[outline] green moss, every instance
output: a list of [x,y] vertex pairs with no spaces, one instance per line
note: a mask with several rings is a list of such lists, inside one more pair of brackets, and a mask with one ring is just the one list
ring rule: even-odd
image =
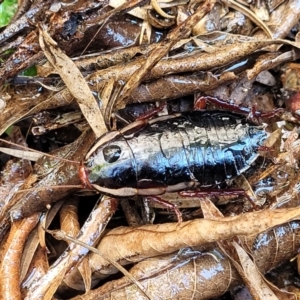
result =
[[35,76],[37,75],[37,71],[35,66],[32,66],[22,72],[22,75],[27,76]]
[[6,26],[14,15],[17,9],[17,0],[4,0],[0,5],[0,27]]
[[15,127],[11,126],[7,128],[5,132],[8,136],[9,135],[13,132],[14,128]]

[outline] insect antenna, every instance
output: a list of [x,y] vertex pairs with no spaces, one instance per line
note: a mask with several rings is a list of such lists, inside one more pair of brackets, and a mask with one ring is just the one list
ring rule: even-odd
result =
[[19,194],[32,191],[38,191],[48,189],[54,189],[71,188],[75,188],[82,189],[85,187],[82,185],[53,185],[49,186],[46,186],[36,187],[24,189],[18,191],[8,192],[1,192],[0,195]]
[[[1,152],[20,158],[24,158],[24,154],[23,150],[35,153],[37,154],[35,157],[27,158],[28,160],[35,161],[41,157],[46,156],[54,159],[58,159],[65,162],[75,164],[79,166],[79,176],[79,177],[82,182],[82,175],[80,175],[80,170],[84,169],[83,168],[82,166],[82,162],[71,160],[46,153],[20,145],[14,143],[0,138],[0,142],[22,149],[22,150],[10,149],[0,147],[0,152]],[[0,192],[0,194],[4,196],[7,195],[14,194],[19,194],[34,191],[39,191],[47,189],[62,189],[66,188],[83,189],[89,187],[89,185],[77,184],[79,185],[55,185],[35,187],[26,188],[18,190],[19,191]],[[87,180],[83,181],[86,183]]]
[[[23,149],[27,151],[29,151],[40,154],[40,157],[45,156],[52,158],[61,160],[67,162],[76,164],[80,165],[80,162],[67,159],[46,153],[36,150],[31,149],[25,146],[15,144],[15,143],[5,140],[1,138],[0,137],[0,141],[13,146]],[[5,152],[3,148],[0,147],[1,151],[0,149],[1,152]],[[20,158],[24,158],[25,157],[20,157],[16,155],[13,155]]]

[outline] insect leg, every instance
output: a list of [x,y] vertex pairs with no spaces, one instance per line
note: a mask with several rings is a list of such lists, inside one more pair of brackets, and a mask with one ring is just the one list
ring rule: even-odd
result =
[[177,217],[179,225],[181,222],[182,224],[182,215],[178,208],[177,209],[176,205],[167,201],[162,199],[162,198],[155,196],[148,196],[145,198],[149,201],[155,202],[165,207],[174,211]]
[[273,110],[269,112],[263,113],[259,111],[256,110],[256,106],[254,105],[251,109],[249,108],[240,106],[233,103],[222,100],[215,97],[207,96],[202,96],[196,100],[194,106],[195,110],[203,109],[203,103],[205,102],[209,102],[216,105],[217,106],[228,110],[242,114],[247,116],[247,118],[253,121],[257,120],[260,124],[261,118],[270,118],[283,111],[283,109],[282,108],[278,108]]
[[224,189],[220,190],[216,189],[207,189],[199,191],[185,191],[179,192],[179,195],[185,197],[197,197],[201,198],[207,196],[236,196],[241,195],[247,198],[251,204],[253,208],[253,209],[257,210],[258,208],[256,204],[254,202],[249,196],[243,189],[236,188],[234,189]]
[[159,112],[163,110],[163,109],[166,105],[165,101],[164,103],[163,101],[158,107],[154,108],[151,110],[145,113],[144,113],[137,118],[137,120],[147,120],[152,117],[156,115]]
[[202,96],[196,100],[194,106],[194,107],[196,110],[200,108],[197,107],[201,107],[202,110],[203,102],[205,101],[206,103],[209,102],[221,108],[223,108],[233,112],[235,112],[246,115],[248,116],[251,112],[251,109],[234,104],[217,98],[216,97],[206,96]]
[[258,145],[257,151],[266,152],[271,152],[275,151],[274,147],[262,146],[263,145],[259,146]]
[[257,105],[253,105],[247,117],[250,120],[255,121],[255,119],[258,123],[262,123],[262,118],[271,118],[280,113],[284,111],[284,109],[280,108],[274,109],[271,111],[263,113],[259,111],[257,111],[256,106]]

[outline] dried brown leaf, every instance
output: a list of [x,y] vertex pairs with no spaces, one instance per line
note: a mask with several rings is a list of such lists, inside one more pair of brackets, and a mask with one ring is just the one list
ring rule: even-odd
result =
[[[85,291],[89,291],[92,285],[92,271],[87,259],[86,261],[85,258],[79,266],[78,265],[78,270],[82,277],[84,283],[84,287]],[[69,285],[72,287],[77,282],[73,282]],[[67,283],[66,279],[65,281],[64,279],[64,283]]]
[[6,87],[4,91],[0,91],[0,97],[5,103],[5,107],[0,110],[0,134],[3,134],[7,128],[16,122],[25,117],[44,110],[62,106],[70,104],[74,100],[67,89],[55,94],[55,97],[49,97],[49,92],[45,91],[42,93],[39,92],[39,86],[35,84],[30,84],[25,87],[14,88],[14,86]]
[[240,270],[239,274],[243,273],[242,277],[244,281],[251,293],[254,299],[259,299],[264,300],[262,299],[279,300],[267,284],[255,265],[249,256],[242,247],[241,247],[235,242],[231,242],[231,244],[235,249],[239,259],[239,262],[232,261],[235,267]]
[[[152,299],[158,300],[165,299],[206,299],[223,294],[228,288],[230,281],[224,278],[227,274],[231,273],[230,279],[235,278],[236,274],[235,270],[231,268],[230,264],[218,250],[214,250],[213,255],[206,255],[198,251],[194,251],[189,249],[183,249],[181,253],[144,260],[133,267],[129,272],[146,288]],[[99,288],[77,297],[71,299],[81,300],[128,299],[137,299],[141,300],[146,298],[125,276],[122,279],[110,281]]]
[[[218,245],[227,256],[230,259],[231,263],[236,269],[246,285],[254,299],[266,299],[266,297],[271,300],[276,300],[278,299],[263,279],[262,274],[258,270],[254,262],[250,259],[249,255],[245,252],[243,248],[238,245],[235,241],[217,241]],[[206,218],[215,218],[222,217],[222,213],[212,204],[212,202],[205,198],[203,202],[201,202],[201,206],[203,213]],[[234,253],[233,257],[230,253]]]
[[126,100],[129,103],[133,103],[159,101],[163,101],[173,99],[192,94],[196,92],[208,92],[213,90],[217,87],[223,84],[230,83],[238,78],[233,72],[229,72],[223,73],[219,76],[215,76],[209,72],[205,73],[203,73],[197,76],[165,76],[152,82],[139,85]]
[[[194,293],[191,295],[197,295],[197,299],[207,299],[220,296],[230,287],[242,284],[242,280],[235,269],[225,257],[219,248],[213,246],[197,254],[195,260],[191,260],[186,251],[181,252],[183,261],[187,256],[191,266],[181,272],[180,268],[189,264],[180,264],[181,258],[180,254],[173,256],[158,256],[157,258],[147,259],[137,264],[132,268],[131,272],[141,283],[149,288],[151,293],[153,287],[154,293],[158,293],[164,299],[170,297],[169,291],[175,292],[173,288],[176,283],[180,282],[181,274],[185,274],[184,278],[184,282],[188,284],[192,284],[193,288],[187,287],[187,291],[182,287],[176,291],[177,295],[185,295],[188,299],[192,298],[188,293]],[[295,239],[299,234],[300,226],[299,221],[294,221],[283,225],[276,227],[253,238],[248,238],[245,243],[258,266],[260,271],[264,273],[280,264],[284,261],[295,255],[299,246],[299,239]],[[144,299],[134,287],[135,294],[132,292],[133,286],[126,277],[119,280],[110,282],[97,289],[86,294],[86,296],[81,295],[73,299],[118,299],[126,293],[128,299]],[[172,270],[172,257],[173,257],[176,267]],[[176,275],[170,275],[174,271]],[[204,255],[208,250],[208,255]],[[210,204],[210,210],[213,208]],[[104,269],[106,273],[108,269]],[[205,277],[201,276],[205,273]]]
[[22,283],[22,294],[26,294],[26,290],[28,286],[29,286],[35,281],[42,277],[48,271],[49,267],[49,263],[46,250],[42,246],[38,246],[35,252],[29,269],[27,275]]
[[[287,300],[296,299],[294,295],[278,288],[266,280],[255,264],[251,258],[241,246],[235,242],[232,242],[232,244],[235,248],[240,261],[240,264],[248,280],[248,286],[249,290],[256,291],[260,299],[274,299]],[[249,286],[253,287],[250,289]]]
[[151,52],[146,59],[141,67],[135,71],[133,75],[127,81],[120,94],[118,101],[116,102],[116,106],[119,107],[123,100],[130,96],[131,94],[138,86],[144,79],[146,75],[169,51],[176,43],[177,40],[183,39],[188,37],[191,31],[191,28],[205,15],[211,10],[215,2],[211,0],[209,1],[205,1],[204,4],[200,5],[194,14],[193,14],[182,23],[178,25],[175,29],[168,34],[166,39],[162,42],[158,43],[156,49]]
[[268,26],[258,17],[250,10],[244,6],[240,4],[234,0],[229,0],[228,3],[229,7],[241,12],[246,16],[254,23],[258,26],[263,30],[265,35],[269,38],[273,38],[272,33]]
[[1,272],[0,293],[2,299],[12,299],[21,300],[20,281],[20,267],[21,257],[23,249],[24,244],[29,234],[38,222],[40,216],[39,212],[26,219],[17,222],[12,225],[8,239],[6,242],[6,246],[4,250],[1,255],[2,257],[2,262],[0,268]]
[[232,264],[236,269],[243,280],[243,281],[248,288],[250,292],[253,299],[269,299],[296,300],[293,294],[284,291],[280,291],[277,287],[273,285],[264,278],[262,273],[259,270],[255,263],[241,246],[235,242],[221,241],[217,243],[230,260]]
[[64,202],[64,199],[58,201],[52,205],[51,206],[51,207],[41,219],[37,230],[38,239],[38,243],[37,242],[36,247],[38,247],[38,244],[44,249],[47,249],[46,240],[45,229],[48,229],[49,225],[50,225],[54,218],[57,214]]
[[[52,267],[40,280],[36,281],[29,287],[26,299],[28,300],[33,299],[38,299],[39,297],[43,297],[43,299],[51,299],[53,295],[62,281],[66,273],[72,268],[79,263],[88,252],[88,249],[80,245],[72,243]],[[91,245],[98,240],[102,232],[116,209],[116,200],[108,198],[106,200],[102,201],[92,213],[83,227],[77,239],[82,242]]]
[[95,133],[96,137],[100,137],[106,131],[106,127],[99,107],[89,87],[84,78],[72,60],[58,48],[56,43],[45,30],[40,29],[40,35],[39,39],[41,47],[49,61],[54,67],[61,77],[71,93],[78,103],[84,116],[89,123]]
[[67,185],[80,185],[80,180],[78,174],[78,166],[83,154],[87,152],[94,140],[94,134],[90,131],[86,131],[74,142],[51,153],[54,155],[58,155],[61,157],[67,157],[75,162],[75,163],[66,162],[58,158],[56,160],[48,157],[43,157],[34,165],[34,173],[29,176],[28,181],[32,176],[37,182],[37,173],[39,176],[39,180],[34,186],[30,186],[38,189],[29,191],[15,195],[13,199],[14,206],[10,211],[10,215],[13,219],[21,218],[29,215],[36,211],[45,210],[47,204],[50,204],[63,198],[74,189],[69,187],[51,188],[52,186]]
[[78,219],[78,197],[77,199],[67,200],[63,205],[60,210],[59,216],[60,216],[60,225],[61,230],[65,232],[68,236],[74,237],[79,233],[80,229],[80,225]]
[[270,53],[263,55],[260,56],[253,67],[246,70],[246,73],[248,80],[252,80],[257,77],[260,73],[266,70],[269,70],[283,63],[295,60],[299,57],[300,53],[293,51],[288,51],[284,53]]
[[[38,229],[41,225],[41,220],[43,219],[44,215],[43,213],[40,218],[40,223],[39,221],[38,227],[33,230],[28,237],[22,254],[21,266],[20,273],[20,281],[23,281],[30,267],[30,266],[33,262],[36,250],[40,247],[39,240],[40,242],[38,231]],[[46,252],[45,247],[44,250],[45,254]],[[48,265],[48,260],[47,263]]]
[[99,53],[101,54],[85,57],[83,56],[76,59],[74,62],[79,69],[83,71],[94,71],[107,68],[122,63],[129,61],[137,55],[145,55],[151,51],[156,47],[156,44],[152,44],[148,45],[134,46],[131,47],[109,51],[106,53]]
[[[216,45],[216,52],[208,53],[196,52],[183,57],[165,59],[160,61],[147,72],[143,78],[143,80],[149,80],[176,73],[195,72],[205,70],[210,70],[216,67],[223,66],[238,60],[253,53],[258,50],[263,48],[269,45],[283,43],[291,43],[283,40],[265,40],[251,39],[253,40],[239,41],[224,41],[224,43],[220,45]],[[86,77],[89,84],[94,85],[104,80],[107,80],[111,78],[115,78],[115,80],[122,80],[127,82],[139,69],[144,67],[145,65],[146,58],[142,57],[139,59],[129,62],[124,65],[112,67],[107,69],[98,71]],[[298,44],[292,43],[294,47]],[[221,46],[222,51],[219,50]]]
[[[147,18],[147,14],[146,10],[140,7],[136,7],[128,12],[129,14],[141,19],[145,19]],[[125,3],[126,3],[126,0],[110,0],[109,3],[110,6],[114,8],[116,8]]]
[[[7,212],[12,205],[13,201],[14,193],[16,192],[23,186],[26,179],[32,171],[31,163],[27,160],[21,159],[10,159],[5,166],[1,172],[0,185],[0,208],[0,219],[2,219],[1,228],[3,231],[2,239],[5,231],[9,229],[10,223],[9,217],[3,218],[6,210]],[[22,135],[20,128],[16,127],[12,127],[9,140],[19,146],[23,145],[25,147],[26,145],[25,140]],[[16,147],[11,145],[9,146]]]
[[[190,247],[199,245],[224,239],[229,239],[237,235],[246,236],[256,235],[261,232],[279,224],[286,222],[291,219],[297,218],[300,208],[295,208],[291,209],[282,209],[271,211],[261,211],[248,213],[238,216],[223,218],[216,218],[215,220],[205,219],[199,219],[178,224],[173,223],[156,225],[149,225],[133,228],[120,227],[112,230],[103,238],[97,248],[103,253],[109,255],[113,260],[126,262],[138,261],[142,259],[176,251],[183,247],[190,246]],[[94,271],[98,271],[109,266],[104,259],[91,253],[90,262]]]
[[[265,23],[269,26],[272,33],[273,38],[282,38],[286,37],[288,33],[297,23],[299,19],[300,5],[299,1],[295,0],[289,0],[279,6],[271,13],[269,21]],[[259,32],[255,33],[254,36],[259,38],[260,37],[265,37],[265,33]]]

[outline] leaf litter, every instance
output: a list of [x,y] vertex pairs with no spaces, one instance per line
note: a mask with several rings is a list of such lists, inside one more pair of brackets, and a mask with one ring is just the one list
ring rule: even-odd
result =
[[[20,180],[14,183],[9,174],[15,159],[9,158],[1,174],[1,193],[3,197],[0,216],[0,234],[3,245],[1,257],[5,257],[15,245],[19,234],[24,242],[31,230],[36,251],[33,257],[29,255],[25,265],[39,266],[37,273],[29,266],[23,285],[13,266],[20,268],[24,243],[20,243],[12,264],[2,260],[1,265],[4,274],[0,281],[1,292],[6,298],[23,299],[50,299],[54,296],[65,298],[71,288],[79,293],[86,292],[80,299],[119,299],[125,296],[129,299],[164,299],[168,298],[207,299],[219,296],[238,285],[245,284],[255,299],[284,299],[293,296],[277,289],[265,281],[264,274],[297,254],[298,245],[299,211],[297,163],[299,156],[297,104],[297,72],[284,68],[299,58],[299,46],[295,32],[300,8],[298,1],[285,1],[267,12],[265,23],[256,14],[262,13],[253,3],[249,8],[231,1],[222,4],[226,14],[217,16],[229,25],[232,17],[227,10],[242,13],[262,30],[256,30],[252,37],[242,35],[236,26],[224,28],[216,21],[217,27],[209,30],[201,22],[206,14],[206,20],[216,17],[211,11],[216,4],[210,0],[200,4],[195,1],[172,1],[171,8],[165,6],[167,2],[151,1],[151,6],[145,6],[146,1],[114,3],[114,9],[97,2],[63,4],[55,10],[50,2],[35,1],[24,5],[24,10],[0,35],[0,50],[3,60],[0,70],[2,84],[0,126],[2,135],[12,125],[18,123],[23,131],[31,128],[25,121],[43,110],[81,110],[93,133],[82,120],[65,125],[69,129],[73,126],[82,133],[73,138],[73,143],[63,142],[64,147],[53,150],[53,155],[63,157],[76,163],[30,154],[27,150],[2,149],[11,156],[17,151],[23,166],[25,159],[37,160],[32,170],[24,167]],[[78,165],[96,138],[111,128],[111,114],[118,116],[118,109],[126,110],[129,104],[144,102],[167,101],[167,109],[171,112],[183,111],[187,102],[198,98],[199,93],[219,97],[235,104],[267,111],[266,107],[286,107],[283,114],[264,121],[268,124],[267,130],[274,133],[270,148],[251,170],[235,181],[236,187],[243,187],[262,209],[255,211],[237,196],[224,197],[220,212],[210,201],[218,204],[218,197],[198,199],[201,218],[189,220],[193,213],[187,199],[178,200],[185,220],[179,225],[170,213],[166,216],[156,207],[142,205],[132,208],[147,216],[136,222],[137,227],[127,227],[120,210],[116,212],[116,200],[104,197],[94,208],[79,194],[70,194],[75,190],[64,186],[79,185]],[[147,23],[147,40],[138,36],[133,39],[126,30],[114,29],[114,43],[110,40],[108,27],[118,21],[129,28],[134,24]],[[42,234],[45,220],[41,221],[39,229],[34,229],[39,217],[47,209],[49,221],[69,246],[50,240],[49,234]],[[147,10],[153,10],[156,19],[171,19],[170,8],[178,11],[173,28],[160,30],[148,18]],[[18,73],[33,64],[38,64],[39,79],[22,78]],[[134,263],[130,274],[120,279],[113,279],[109,276]],[[129,14],[134,6],[142,12],[142,22]],[[204,279],[201,274],[209,268],[216,269],[215,275]],[[197,24],[203,34],[192,37],[192,30]],[[58,135],[63,129],[49,126],[49,131]],[[98,253],[91,253],[83,244],[98,248]],[[59,143],[46,135],[52,147],[57,148]],[[156,213],[155,224],[148,224],[154,209]],[[53,258],[44,254],[55,250],[59,253]],[[54,217],[62,204],[59,223]],[[83,202],[91,208],[83,216]],[[272,94],[266,97],[267,86],[272,86]],[[148,40],[150,45],[138,45],[138,41]],[[59,81],[61,87],[46,89]],[[181,288],[184,278],[188,278],[185,288]],[[75,58],[83,51],[89,54]],[[80,197],[74,203],[69,197]],[[18,224],[31,224],[24,229]],[[134,109],[137,113],[140,107],[136,105]],[[120,126],[118,118],[114,126]],[[7,49],[15,50],[8,54]],[[15,275],[8,280],[10,273]],[[218,289],[213,288],[218,282]]]

